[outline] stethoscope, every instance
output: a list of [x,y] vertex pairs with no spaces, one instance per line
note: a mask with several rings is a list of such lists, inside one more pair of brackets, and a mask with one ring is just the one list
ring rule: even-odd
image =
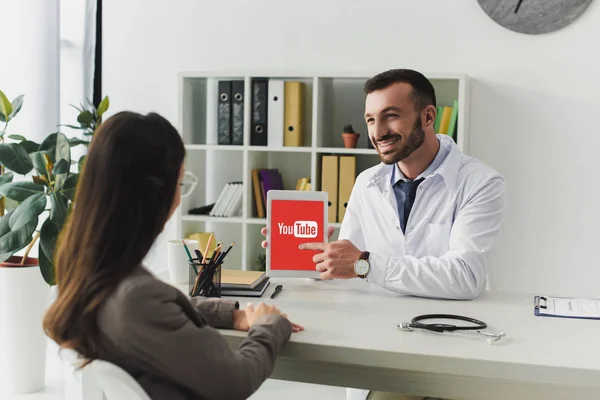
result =
[[[401,324],[397,324],[396,327],[405,331],[412,331],[415,329],[422,329],[437,333],[463,331],[473,331],[487,338],[488,344],[493,344],[498,341],[503,337],[506,336],[505,332],[496,333],[483,331],[489,326],[485,322],[472,318],[464,316],[448,314],[427,314],[415,317],[409,322],[402,322]],[[459,326],[450,324],[434,323],[425,324],[420,322],[427,319],[443,319],[458,320],[470,323],[473,325],[465,326]]]

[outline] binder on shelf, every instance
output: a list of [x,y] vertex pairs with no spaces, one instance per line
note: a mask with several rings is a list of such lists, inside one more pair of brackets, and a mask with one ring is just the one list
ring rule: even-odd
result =
[[231,98],[232,96],[232,82],[230,81],[222,80],[218,82],[218,132],[217,143],[220,145],[227,145],[231,144],[232,138],[231,122],[232,106]]
[[251,117],[252,123],[251,125],[250,144],[254,146],[268,146],[268,79],[264,78],[257,78],[252,80],[252,97],[251,101],[252,107]]
[[243,145],[244,143],[243,137],[244,137],[244,80],[237,80],[232,82],[232,112],[231,125],[232,135],[231,143],[234,145]]
[[321,190],[328,193],[328,222],[337,223],[338,207],[338,162],[339,156],[335,155],[323,155],[322,158],[321,181]]
[[338,215],[337,222],[342,222],[344,217],[348,202],[355,182],[356,174],[356,156],[340,156],[339,161],[339,179],[338,202]]
[[283,147],[284,141],[284,80],[276,79],[270,79],[268,85],[268,93],[269,99],[267,109],[268,107],[268,146],[278,148]]
[[303,122],[302,124],[304,113],[304,94],[305,86],[303,82],[295,81],[285,81],[284,88],[285,101],[284,108],[284,122],[285,126],[284,137],[284,146],[297,147],[303,146]]
[[545,296],[534,296],[534,315],[539,316],[584,319],[591,319],[600,320],[600,299],[579,298],[549,297]]
[[283,179],[278,169],[253,169],[252,174],[254,197],[254,201],[256,209],[256,214],[258,218],[264,218],[266,215],[266,196],[268,191],[272,189],[280,190],[284,190]]

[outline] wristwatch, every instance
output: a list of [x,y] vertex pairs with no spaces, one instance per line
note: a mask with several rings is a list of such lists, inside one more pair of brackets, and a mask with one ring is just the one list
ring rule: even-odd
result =
[[359,258],[355,263],[354,266],[354,270],[356,274],[359,278],[365,279],[370,269],[370,265],[369,260],[370,252],[366,251],[362,251]]

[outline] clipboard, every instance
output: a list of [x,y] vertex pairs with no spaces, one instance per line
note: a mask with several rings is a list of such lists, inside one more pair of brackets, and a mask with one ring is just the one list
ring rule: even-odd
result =
[[534,296],[534,316],[551,317],[585,319],[600,320],[600,299],[580,298],[554,297],[546,296]]

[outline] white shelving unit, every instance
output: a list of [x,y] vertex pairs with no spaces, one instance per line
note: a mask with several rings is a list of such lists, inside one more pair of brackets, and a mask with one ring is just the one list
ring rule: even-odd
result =
[[[320,190],[320,156],[324,154],[355,154],[357,174],[380,162],[376,150],[367,148],[368,137],[366,124],[363,119],[365,95],[363,89],[364,82],[378,72],[346,73],[311,73],[292,71],[282,73],[265,71],[203,71],[198,72],[183,72],[179,74],[179,116],[178,129],[185,143],[187,152],[186,168],[198,176],[199,182],[192,195],[184,199],[176,214],[178,229],[182,237],[195,232],[214,232],[217,240],[222,240],[225,246],[235,241],[236,245],[229,254],[224,267],[230,269],[254,269],[258,255],[265,252],[259,245],[263,238],[260,231],[267,221],[256,217],[251,176],[252,168],[278,168],[283,178],[285,189],[294,189],[298,178],[310,176],[312,190]],[[251,83],[254,78],[274,78],[300,81],[305,82],[303,147],[250,146],[251,108]],[[219,80],[244,80],[244,145],[217,145],[217,112],[218,84]],[[451,106],[455,99],[459,102],[457,143],[466,154],[469,140],[466,115],[469,111],[468,92],[468,77],[464,75],[429,74],[424,72],[435,87],[438,105]],[[227,218],[188,214],[189,209],[214,203],[225,184],[231,181],[243,181],[244,188],[242,212],[240,216]],[[343,148],[342,127],[350,123],[361,136],[356,150]],[[337,229],[341,223],[335,223]]]

